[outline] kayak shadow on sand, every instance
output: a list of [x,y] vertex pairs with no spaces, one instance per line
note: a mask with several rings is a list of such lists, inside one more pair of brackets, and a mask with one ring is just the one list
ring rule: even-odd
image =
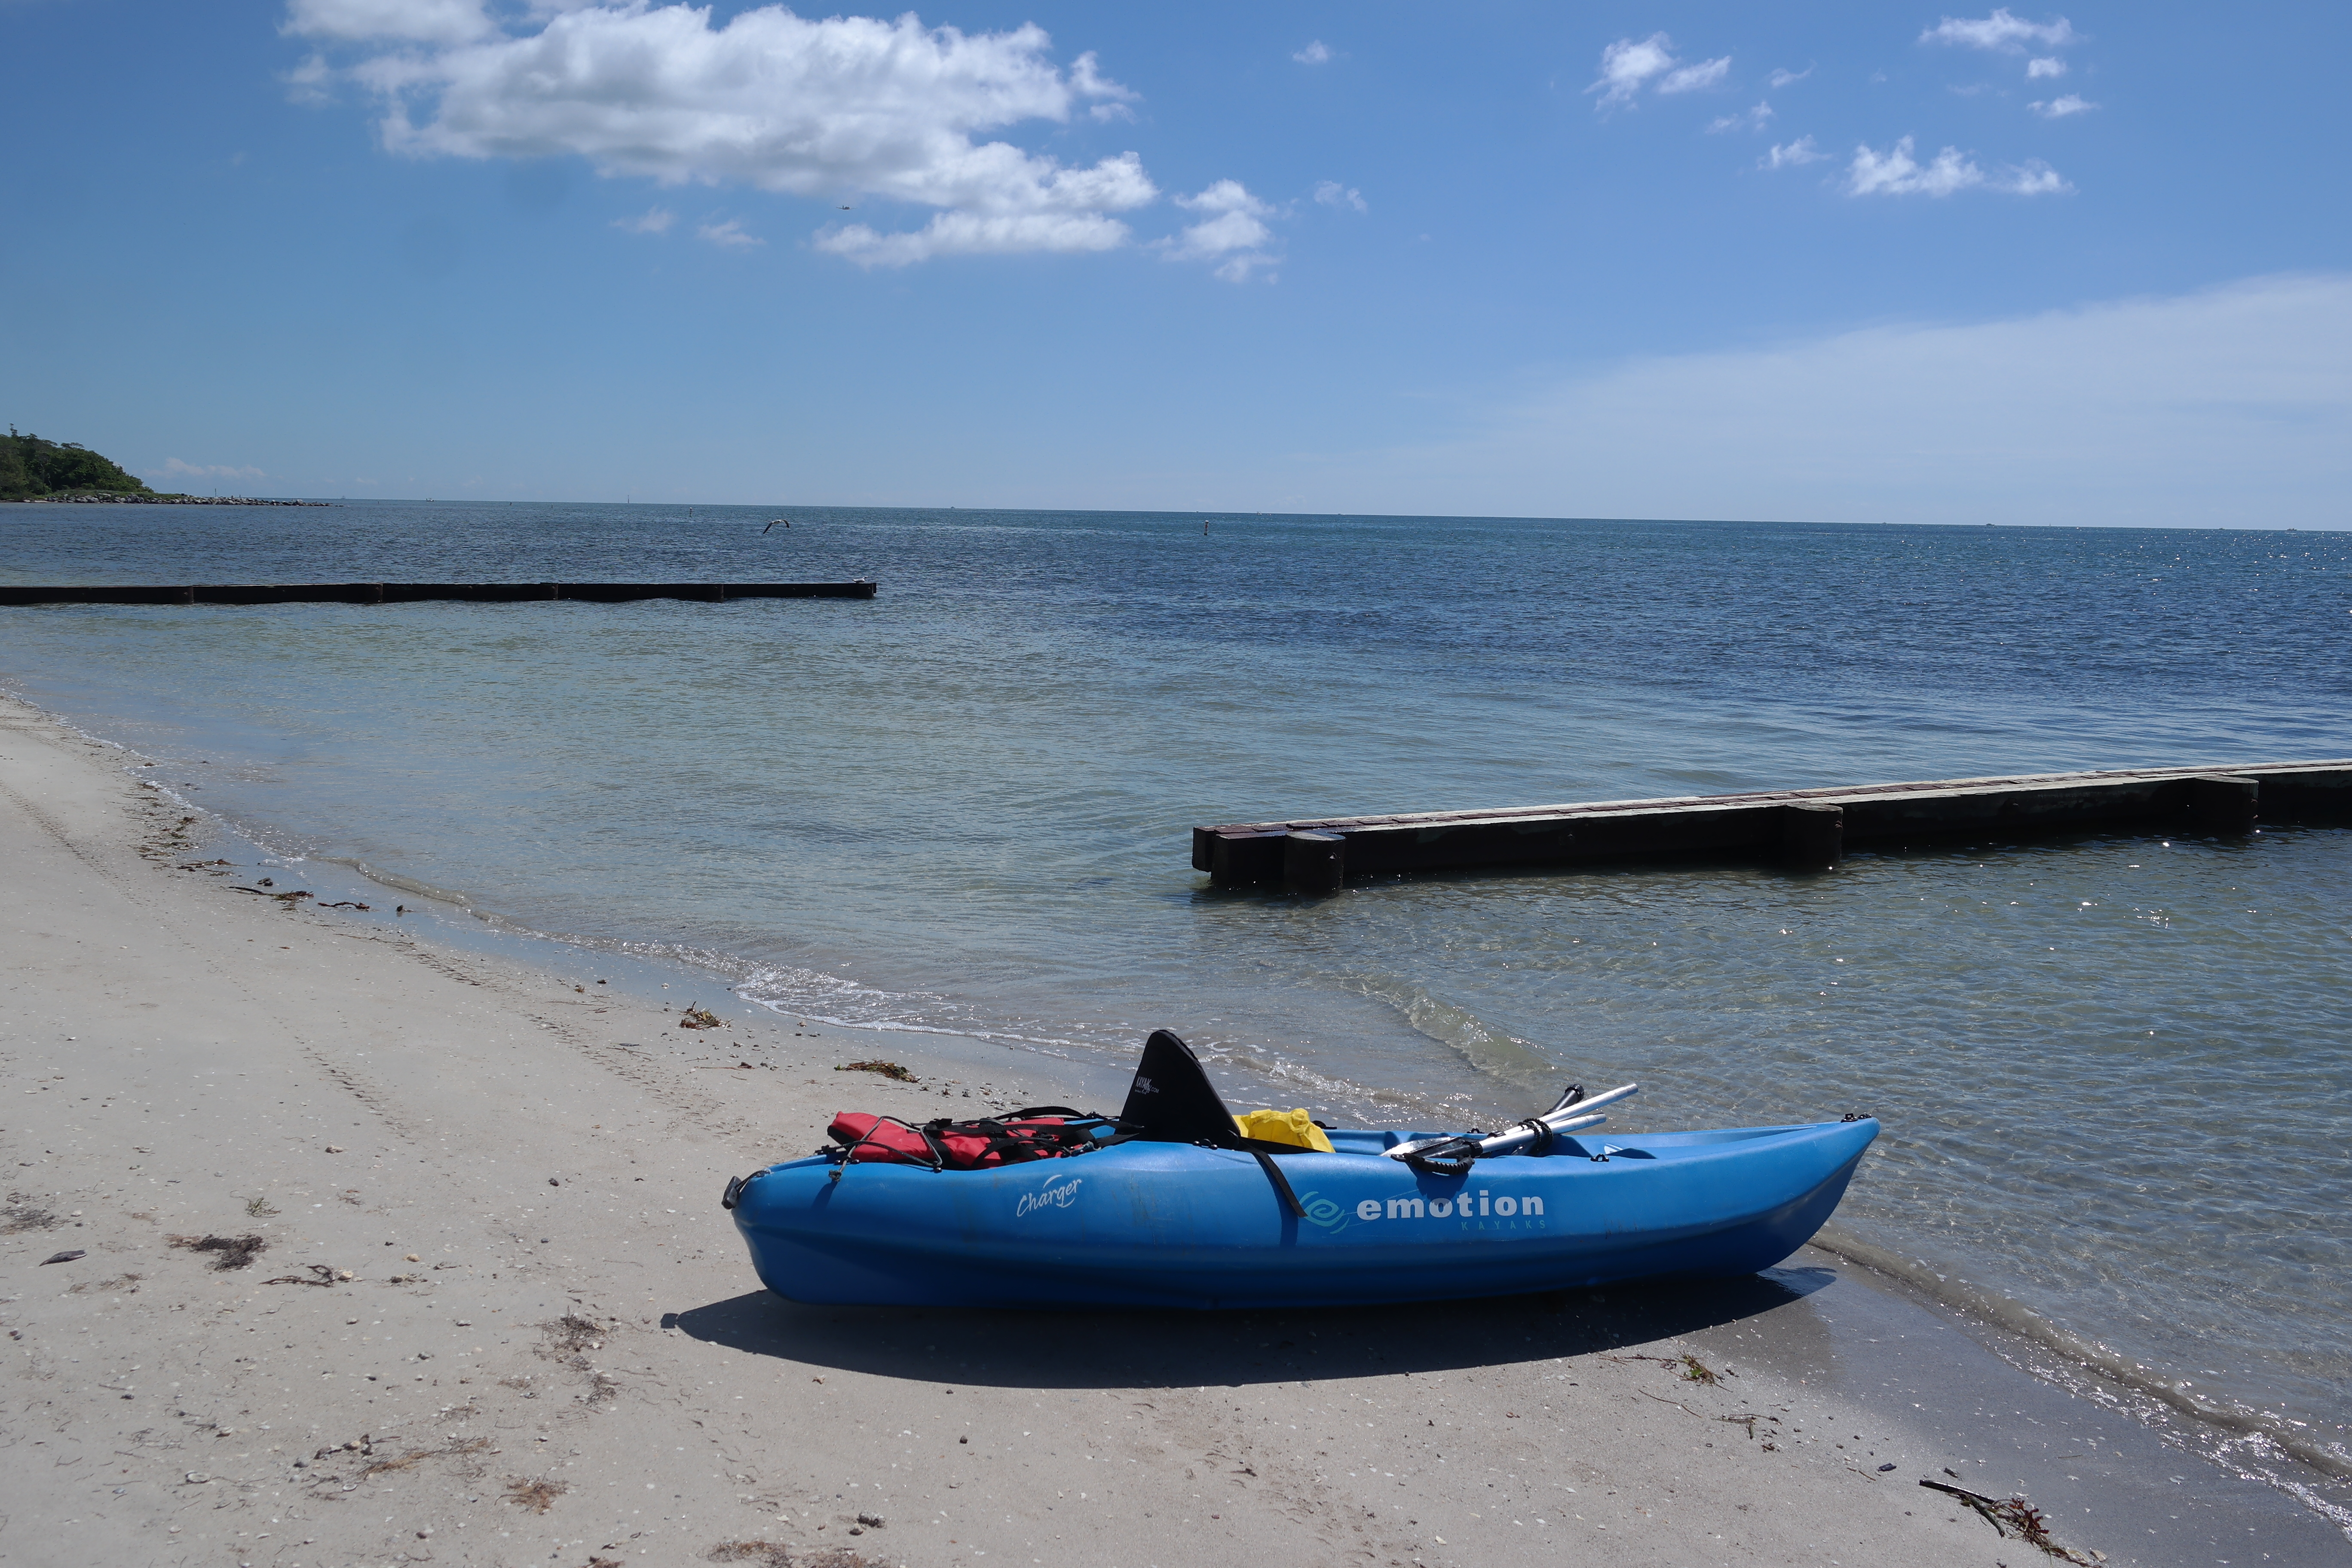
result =
[[1076,1388],[1261,1384],[1454,1370],[1636,1349],[1666,1339],[1771,1315],[1775,1359],[1829,1360],[1827,1324],[1803,1300],[1838,1278],[1832,1269],[1800,1266],[1717,1282],[1622,1285],[1517,1297],[1334,1309],[1256,1309],[1213,1312],[1095,1310],[1080,1311],[805,1305],[761,1290],[662,1317],[662,1326],[705,1342],[803,1364],[946,1384]]

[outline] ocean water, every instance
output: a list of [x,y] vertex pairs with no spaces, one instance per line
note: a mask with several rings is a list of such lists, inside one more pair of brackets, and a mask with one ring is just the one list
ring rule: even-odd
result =
[[0,682],[165,764],[152,775],[283,854],[341,858],[516,928],[698,965],[794,1015],[977,1034],[1018,1048],[1121,1059],[1160,1025],[1202,1046],[1244,1098],[1391,1122],[1524,1116],[1568,1079],[1645,1085],[1618,1127],[1757,1123],[1875,1111],[1887,1126],[1838,1224],[1937,1285],[2093,1342],[2176,1393],[2249,1418],[2197,1441],[2222,1460],[2301,1486],[2278,1456],[2295,1443],[2347,1459],[2352,1387],[2352,829],[2275,826],[2242,844],[2105,837],[1857,855],[1824,878],[1736,866],[1378,879],[1322,900],[1210,889],[1188,862],[1193,824],[2101,767],[2315,759],[2352,755],[2352,538],[2340,534],[1269,516],[855,510],[730,508],[358,502],[337,510],[0,507],[0,582],[877,579],[877,600],[0,610]]

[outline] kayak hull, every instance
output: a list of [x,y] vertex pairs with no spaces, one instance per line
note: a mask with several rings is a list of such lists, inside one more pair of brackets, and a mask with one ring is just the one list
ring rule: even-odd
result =
[[1277,1159],[1306,1215],[1294,1214],[1248,1152],[1135,1141],[1079,1156],[971,1172],[876,1163],[840,1167],[818,1156],[772,1166],[742,1183],[732,1214],[762,1283],[781,1296],[806,1303],[1034,1308],[1100,1307],[1215,1309],[1365,1304],[1517,1294],[1645,1279],[1731,1278],[1774,1266],[1809,1240],[1833,1211],[1879,1125],[1867,1118],[1843,1123],[1561,1140],[1548,1153],[1480,1160],[1466,1177],[1423,1176],[1380,1152],[1421,1133],[1334,1131],[1334,1153],[1300,1152]]

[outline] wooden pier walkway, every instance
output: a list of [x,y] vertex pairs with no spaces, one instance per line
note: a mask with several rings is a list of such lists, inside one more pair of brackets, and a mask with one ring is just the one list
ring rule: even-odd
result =
[[358,583],[297,584],[153,586],[110,585],[0,585],[0,606],[109,604],[161,605],[333,603],[371,605],[446,600],[505,603],[560,600],[606,603],[660,598],[713,602],[757,598],[873,598],[877,584],[860,579],[849,582],[743,584],[740,584],[688,583],[488,584]]
[[2099,831],[2232,837],[2252,832],[2257,820],[2273,823],[2352,819],[2352,760],[2221,767],[2194,767],[2058,773],[1523,807],[1230,825],[1192,829],[1192,865],[1223,887],[1271,883],[1327,891],[1351,876],[1678,858],[1769,859],[1801,870],[1826,869],[1852,845],[1898,845],[1938,839],[2008,840],[2042,834]]

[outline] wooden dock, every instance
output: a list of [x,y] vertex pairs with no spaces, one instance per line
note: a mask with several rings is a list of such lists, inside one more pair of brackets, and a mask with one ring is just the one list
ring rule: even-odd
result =
[[2004,841],[2047,834],[2105,831],[2188,836],[2239,836],[2253,831],[2255,824],[2352,819],[2352,760],[2244,766],[2105,771],[1464,811],[1229,825],[1192,829],[1192,866],[1223,886],[1285,884],[1307,891],[1329,890],[1349,877],[1666,858],[1764,859],[1801,870],[1826,869],[1854,844],[1884,847],[1955,839]]
[[746,584],[740,584],[685,583],[491,584],[357,583],[298,584],[157,586],[100,585],[0,585],[0,606],[106,604],[163,605],[331,603],[370,605],[446,600],[502,603],[561,600],[608,603],[662,598],[709,602],[761,598],[822,598],[870,599],[877,595],[877,584],[860,579],[849,582]]

